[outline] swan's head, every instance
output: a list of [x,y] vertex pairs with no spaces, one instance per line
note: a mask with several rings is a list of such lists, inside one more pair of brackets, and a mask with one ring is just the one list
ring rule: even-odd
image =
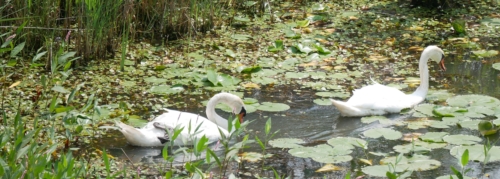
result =
[[217,96],[232,109],[233,114],[235,114],[240,122],[241,123],[243,123],[243,117],[247,116],[246,115],[246,111],[245,106],[241,98],[233,94],[229,93],[220,93],[215,96]]
[[433,62],[434,61],[439,64],[440,68],[445,71],[446,71],[446,67],[444,65],[444,57],[445,57],[444,53],[442,49],[436,46],[432,45],[425,48],[425,50],[421,53],[423,54],[427,54],[429,59],[430,58]]

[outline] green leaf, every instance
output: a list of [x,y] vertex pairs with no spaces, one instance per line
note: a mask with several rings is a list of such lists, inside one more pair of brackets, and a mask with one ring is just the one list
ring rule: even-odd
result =
[[362,117],[361,120],[362,123],[371,123],[377,121],[379,121],[380,124],[391,124],[392,122],[391,120],[384,116],[371,116],[367,117]]
[[461,159],[461,163],[462,167],[465,167],[467,164],[469,160],[469,151],[467,148],[463,153]]
[[452,166],[450,166],[450,167],[453,172],[458,178],[459,179],[463,179],[463,177],[461,173],[459,172],[461,171],[459,171]]
[[23,50],[24,46],[25,46],[25,42],[23,42],[19,44],[14,48],[13,48],[11,52],[10,57],[14,57],[17,56],[18,53],[22,50]]
[[56,85],[57,86],[54,86],[51,90],[62,93],[69,93],[69,91],[64,88],[64,87]]
[[216,152],[214,152],[209,148],[208,147],[207,152],[208,154],[214,158],[218,166],[221,167],[222,165],[222,163],[221,163],[219,158],[218,157],[215,153]]
[[259,139],[257,135],[256,134],[255,139],[262,149],[265,150],[265,146],[263,142]]
[[284,50],[284,48],[283,41],[281,40],[276,40],[274,44],[274,46],[269,46],[268,49],[269,52],[278,52]]
[[466,33],[465,26],[465,20],[461,19],[457,19],[455,20],[451,23],[453,28],[457,34],[464,34]]
[[290,107],[290,106],[286,104],[280,103],[264,102],[259,106],[257,106],[257,109],[263,111],[277,112],[281,111],[285,111],[291,108]]
[[207,70],[207,79],[214,85],[212,86],[217,86],[218,84],[219,83],[217,77],[218,79],[218,77],[217,73],[213,70]]
[[313,102],[318,105],[324,105],[328,106],[332,105],[332,103],[330,99],[314,99]]
[[14,67],[17,63],[17,59],[11,59],[7,62],[7,66],[12,67]]
[[492,66],[494,69],[499,70],[500,70],[500,63],[494,63]]
[[226,49],[226,51],[225,55],[230,57],[235,58],[236,56],[236,54],[231,50],[230,49]]
[[391,172],[387,171],[386,173],[386,177],[388,177],[390,179],[397,179],[397,176]]
[[449,134],[448,132],[427,132],[419,137],[422,141],[433,142],[444,142],[443,139],[443,137]]
[[364,132],[363,133],[364,136],[372,138],[376,138],[383,137],[389,140],[394,140],[399,139],[402,137],[402,133],[398,131],[392,130],[394,129],[384,128],[373,128],[375,129],[371,129]]
[[271,128],[272,123],[271,122],[271,118],[270,118],[266,121],[265,128],[265,132],[266,136],[269,135]]
[[250,19],[247,17],[234,17],[234,20],[242,22],[250,22]]
[[[476,145],[464,146],[466,145],[457,146],[453,147],[450,151],[450,154],[456,158],[457,160],[461,160],[466,149],[469,153],[469,160],[476,161],[484,162],[486,163],[500,161],[500,155],[498,155],[500,152],[500,147],[497,146],[493,146],[488,152],[487,154],[484,150],[485,146],[480,144],[474,144]],[[489,160],[486,160],[485,154],[490,157]]]
[[496,98],[490,96],[480,95],[470,94],[472,95],[461,95],[450,98],[445,102],[447,102],[449,106],[464,107],[474,106],[495,107],[500,106],[500,100]]
[[108,156],[106,152],[106,149],[103,148],[102,151],[102,156],[106,169],[106,171],[109,177],[110,171],[110,162]]
[[62,64],[66,63],[67,59],[74,56],[76,53],[77,52],[67,52],[58,57],[58,64]]
[[478,137],[470,135],[465,135],[460,134],[456,135],[450,135],[443,137],[443,140],[448,143],[458,145],[468,145],[477,144],[477,143],[482,141],[482,139]]
[[296,23],[298,27],[303,28],[308,26],[310,22],[309,20],[305,20],[301,21],[297,21]]
[[74,107],[70,106],[65,107],[55,108],[55,112],[58,113],[60,113],[70,111],[74,109]]
[[258,65],[256,66],[245,68],[239,73],[247,74],[256,73],[262,70],[262,68]]
[[481,50],[472,51],[473,54],[479,57],[483,58],[488,57],[492,57],[498,55],[499,52],[496,50],[483,50],[485,49]]

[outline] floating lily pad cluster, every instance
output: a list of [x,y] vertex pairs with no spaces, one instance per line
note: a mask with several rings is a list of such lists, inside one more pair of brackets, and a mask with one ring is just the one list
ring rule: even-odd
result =
[[[267,102],[263,102],[259,103],[260,102],[256,99],[252,98],[244,98],[243,101],[245,105],[246,112],[249,113],[255,112],[257,110],[273,112],[287,111],[286,110],[290,109],[290,106],[286,104],[282,103]],[[217,108],[227,112],[231,112],[234,110],[225,104],[221,103],[216,106],[216,108]],[[207,105],[205,104],[209,101],[202,101],[202,104]]]
[[316,146],[308,147],[303,146],[299,144],[305,143],[302,139],[288,138],[282,138],[276,139],[269,141],[269,144],[274,147],[283,148],[289,148],[290,150],[288,151],[292,156],[306,158],[310,158],[318,162],[325,163],[339,163],[346,162],[352,160],[352,157],[348,154],[351,154],[355,147],[366,148],[367,146],[367,142],[363,140],[358,138],[346,137],[340,137],[336,138],[333,138],[327,141],[327,144],[321,144]]

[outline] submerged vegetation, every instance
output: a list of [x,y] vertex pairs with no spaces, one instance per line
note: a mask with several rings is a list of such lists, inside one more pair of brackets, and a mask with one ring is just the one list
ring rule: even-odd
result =
[[[2,95],[1,100],[0,175],[10,178],[94,178],[187,177],[195,178],[246,177],[261,178],[351,176],[367,175],[394,178],[409,176],[433,176],[466,178],[482,176],[492,171],[488,166],[499,160],[498,131],[500,112],[500,66],[499,49],[500,19],[497,3],[478,1],[453,1],[452,8],[414,7],[416,1],[348,1],[330,2],[302,1],[295,3],[284,1],[182,1],[87,1],[8,1],[0,6],[0,47]],[[319,106],[331,106],[329,98],[346,99],[351,95],[351,91],[373,80],[407,91],[412,91],[419,82],[417,77],[417,56],[424,46],[439,45],[445,51],[448,70],[445,74],[429,69],[434,75],[426,103],[402,112],[399,119],[382,116],[361,117],[359,129],[350,136],[330,136],[325,140],[312,142],[302,136],[286,136],[290,131],[279,130],[282,125],[296,126],[295,122],[308,122],[303,120],[289,120],[286,124],[270,120],[269,116],[292,116],[288,113],[300,102],[294,96],[312,101]],[[207,98],[220,91],[231,91],[243,98],[248,113],[254,112],[254,119],[242,124],[230,122],[237,132],[215,145],[207,145],[205,138],[197,139],[195,145],[176,148],[166,145],[153,155],[161,157],[161,161],[151,166],[137,162],[122,149],[126,161],[109,154],[115,143],[126,140],[109,129],[115,119],[140,127],[150,116],[160,114],[167,108],[199,112]],[[322,166],[314,168],[316,174],[298,175],[296,170],[287,169],[287,165],[303,158]],[[278,97],[258,96],[263,91],[274,91]],[[331,115],[331,121],[354,120]],[[175,139],[181,129],[175,129],[171,141]],[[220,105],[219,109],[232,112],[227,106]],[[258,131],[247,129],[259,123]],[[470,166],[471,161],[479,161],[480,166]],[[258,118],[264,118],[266,122],[257,122]],[[290,163],[283,162],[282,158],[290,159]]]

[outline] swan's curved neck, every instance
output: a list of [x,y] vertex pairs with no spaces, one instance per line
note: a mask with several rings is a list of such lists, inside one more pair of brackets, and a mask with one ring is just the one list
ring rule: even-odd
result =
[[425,98],[429,89],[429,72],[427,63],[430,57],[429,57],[428,53],[423,53],[420,58],[419,63],[420,84],[420,85],[412,95],[420,97]]
[[215,106],[221,102],[228,103],[226,97],[225,99],[223,95],[216,95],[210,99],[207,104],[206,110],[206,114],[208,119],[216,124],[222,128],[223,128],[227,130],[228,128],[227,119],[225,119],[217,114],[215,111]]

